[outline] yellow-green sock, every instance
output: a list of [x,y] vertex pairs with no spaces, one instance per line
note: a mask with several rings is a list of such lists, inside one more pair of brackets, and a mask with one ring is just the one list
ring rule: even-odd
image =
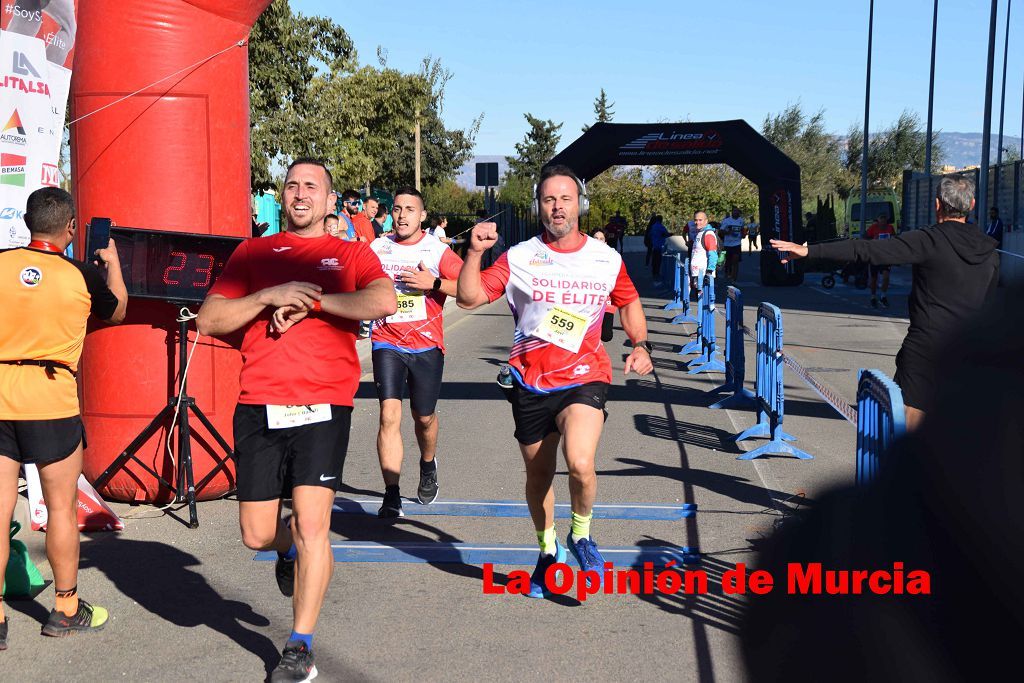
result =
[[574,542],[590,537],[590,528],[592,517],[592,513],[585,516],[580,515],[575,512],[571,512],[571,530]]
[[540,530],[536,531],[541,553],[551,555],[555,555],[557,551],[557,544],[554,524],[551,527],[545,530]]

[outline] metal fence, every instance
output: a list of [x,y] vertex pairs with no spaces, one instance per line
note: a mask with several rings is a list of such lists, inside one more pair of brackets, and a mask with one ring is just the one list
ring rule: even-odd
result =
[[[1005,285],[1017,282],[1024,282],[1024,176],[1024,162],[1016,161],[990,167],[988,206],[998,208],[1000,217],[1004,225],[1002,249],[1004,253],[1000,255],[1000,282]],[[905,172],[903,185],[902,230],[908,230],[927,227],[935,222],[934,199],[939,180],[947,175],[964,175],[970,177],[977,187],[980,176],[980,169],[970,169],[954,173],[930,176],[920,173]],[[979,218],[975,209],[968,220],[983,227],[989,221],[987,216]]]
[[[988,207],[998,207],[1005,231],[1020,230],[1024,225],[1024,193],[1022,160],[991,166],[989,170],[989,194],[987,203]],[[926,227],[935,223],[934,199],[939,179],[953,175],[964,175],[970,177],[977,187],[980,176],[980,169],[970,169],[954,173],[934,175],[930,177],[926,174],[907,171],[904,175],[902,209],[902,226],[904,230]],[[980,220],[975,209],[970,220],[977,224],[987,223],[987,216]]]

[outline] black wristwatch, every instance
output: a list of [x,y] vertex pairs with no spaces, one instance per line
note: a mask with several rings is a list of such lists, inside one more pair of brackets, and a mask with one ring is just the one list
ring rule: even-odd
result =
[[440,277],[436,277],[433,282],[432,289],[432,290],[436,291],[440,291],[440,289],[442,285],[442,280]]
[[653,346],[649,341],[645,340],[641,340],[633,343],[634,348],[640,347],[645,349],[650,354],[653,350]]

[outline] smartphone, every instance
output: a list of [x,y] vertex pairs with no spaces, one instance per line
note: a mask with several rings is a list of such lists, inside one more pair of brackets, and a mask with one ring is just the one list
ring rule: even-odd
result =
[[98,260],[94,255],[96,250],[108,247],[110,236],[110,230],[112,222],[110,218],[97,217],[93,217],[89,224],[85,256],[84,260],[96,263]]

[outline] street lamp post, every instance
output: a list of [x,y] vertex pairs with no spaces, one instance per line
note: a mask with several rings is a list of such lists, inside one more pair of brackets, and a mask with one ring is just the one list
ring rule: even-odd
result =
[[932,194],[932,165],[931,161],[933,136],[933,109],[937,26],[938,0],[934,0],[931,49],[930,58],[930,70],[926,132],[925,172],[928,177],[927,185],[928,189],[927,197],[928,215],[927,224],[931,224],[931,208],[934,204]]
[[978,196],[976,204],[978,225],[987,219],[988,197],[988,182],[990,155],[991,115],[993,76],[998,0],[991,0],[990,28],[987,55],[986,82],[983,116],[982,151],[981,167],[979,171]]
[[860,214],[861,222],[860,233],[862,237],[866,235],[867,194],[868,180],[869,121],[870,101],[871,66],[873,29],[873,14],[874,0],[869,0],[869,15],[868,38],[866,68],[866,83],[865,106],[863,135],[861,193]]

